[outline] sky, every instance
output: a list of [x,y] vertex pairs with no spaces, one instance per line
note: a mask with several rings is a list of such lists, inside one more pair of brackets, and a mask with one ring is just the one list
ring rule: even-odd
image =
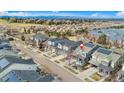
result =
[[124,18],[124,11],[0,11],[0,16],[72,16],[79,17],[94,18]]

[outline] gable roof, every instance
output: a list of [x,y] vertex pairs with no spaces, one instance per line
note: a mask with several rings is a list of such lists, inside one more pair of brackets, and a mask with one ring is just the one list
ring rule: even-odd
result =
[[109,49],[101,48],[101,47],[97,49],[98,50],[93,53],[94,58],[95,56],[97,60],[97,58],[100,60],[107,61],[105,62],[110,62],[111,60],[112,63],[116,63],[117,61],[122,55],[116,53]]
[[76,42],[71,40],[66,39],[54,38],[52,39],[47,40],[55,43],[54,47],[55,45],[55,47],[59,44],[63,45],[61,46],[66,46],[72,48],[74,48],[80,45],[80,42]]
[[90,53],[92,50],[94,53],[93,49],[94,51],[96,47],[97,50],[98,46],[92,43],[84,43],[84,48],[82,49],[80,49],[80,45],[75,51],[75,53],[81,55],[83,54],[81,53]]
[[32,65],[30,64],[35,64],[33,60],[32,59],[28,59],[26,60],[19,57],[13,56],[4,56],[0,58],[0,71],[3,71],[4,70],[11,65],[16,63],[19,64],[27,64]]
[[41,41],[44,41],[48,39],[48,37],[42,34],[37,34],[33,36],[33,39]]
[[17,53],[19,52],[16,50],[11,50],[1,49],[0,52],[0,57],[3,56],[7,56],[5,55],[12,56],[19,56]]
[[30,70],[14,70],[10,72],[9,73],[1,79],[5,82],[22,82],[26,81],[33,82],[49,82],[53,80],[54,80],[53,76],[50,75],[40,74],[37,72],[33,70],[28,71]]
[[26,59],[28,60],[24,59],[20,58],[21,57],[9,56],[5,56],[0,59],[1,61],[1,59],[5,59],[11,64],[15,63],[24,64],[35,64],[33,60],[34,59]]

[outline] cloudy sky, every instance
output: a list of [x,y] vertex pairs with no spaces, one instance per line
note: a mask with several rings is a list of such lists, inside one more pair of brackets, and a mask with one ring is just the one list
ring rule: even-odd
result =
[[124,18],[124,12],[120,11],[0,11],[0,16],[68,16],[83,17],[98,18]]

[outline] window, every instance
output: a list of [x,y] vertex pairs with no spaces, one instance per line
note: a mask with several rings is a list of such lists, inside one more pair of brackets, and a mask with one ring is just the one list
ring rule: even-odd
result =
[[9,63],[6,59],[2,59],[0,62],[0,69],[2,69],[9,65]]
[[112,75],[112,71],[110,71],[111,76]]
[[79,61],[82,61],[82,59],[79,59]]
[[99,72],[103,72],[103,69],[100,69]]
[[123,75],[122,77],[122,73],[119,78],[120,79],[122,79]]
[[107,70],[106,72],[107,76],[109,73]]

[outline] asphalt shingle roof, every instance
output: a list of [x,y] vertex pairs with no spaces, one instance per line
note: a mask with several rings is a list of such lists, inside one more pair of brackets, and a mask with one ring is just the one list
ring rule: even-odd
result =
[[38,72],[37,72],[33,70],[28,71],[30,70],[14,70],[10,72],[3,78],[7,78],[4,80],[7,82],[22,82],[26,81],[33,82],[49,82],[55,79],[54,78],[52,75],[39,74]]
[[48,37],[42,34],[36,34],[36,36],[35,34],[33,38],[37,40],[44,41],[48,39]]
[[48,40],[55,43],[55,46],[59,45],[57,44],[59,43],[64,46],[71,47],[69,48],[74,48],[80,45],[80,42],[77,42],[66,39],[54,38],[55,39],[50,39]]

